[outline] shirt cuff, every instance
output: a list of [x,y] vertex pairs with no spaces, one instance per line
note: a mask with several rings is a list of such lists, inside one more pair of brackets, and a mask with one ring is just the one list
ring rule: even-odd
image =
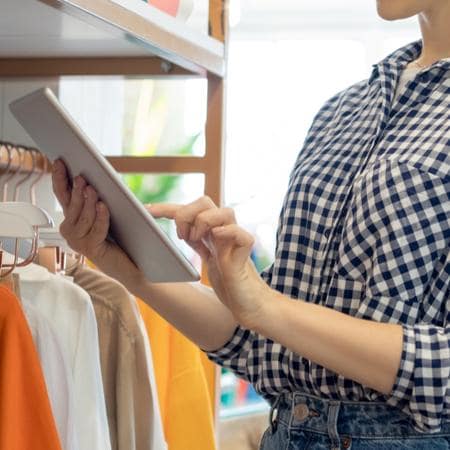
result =
[[401,360],[394,385],[390,395],[394,399],[400,402],[404,402],[410,399],[413,393],[414,381],[414,373],[416,354],[415,332],[413,327],[403,327],[403,340]]
[[232,359],[239,355],[244,347],[249,338],[251,333],[250,330],[245,329],[238,325],[235,329],[233,334],[229,340],[221,347],[212,351],[208,351],[202,350],[207,354],[208,358],[215,362],[220,363],[224,361]]

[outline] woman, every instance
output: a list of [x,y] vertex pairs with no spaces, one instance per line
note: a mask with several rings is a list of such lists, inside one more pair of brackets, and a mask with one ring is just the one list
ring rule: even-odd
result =
[[260,276],[249,259],[253,238],[236,224],[232,210],[215,206],[209,198],[201,198],[188,205],[159,204],[150,208],[154,216],[174,218],[179,237],[187,241],[201,256],[208,269],[214,291],[198,284],[153,284],[148,282],[118,247],[106,240],[110,214],[95,192],[80,176],[70,190],[62,162],[55,164],[54,189],[66,216],[60,230],[73,248],[89,257],[96,265],[128,287],[209,354],[210,358],[249,380],[272,404],[270,425],[263,438],[261,449],[399,448],[430,449],[450,448],[450,330],[447,326],[450,281],[450,0],[377,0],[378,13],[389,20],[418,15],[423,39],[393,53],[374,67],[370,78],[353,86],[329,100],[318,113],[291,174],[289,188],[280,217],[275,262]]

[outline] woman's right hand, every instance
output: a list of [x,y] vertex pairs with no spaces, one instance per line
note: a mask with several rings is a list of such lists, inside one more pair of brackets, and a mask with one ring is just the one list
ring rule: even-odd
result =
[[144,276],[123,251],[115,244],[107,240],[110,221],[109,211],[104,203],[99,200],[97,193],[93,187],[88,185],[80,175],[74,178],[73,187],[70,186],[66,168],[63,162],[58,160],[53,165],[52,183],[54,192],[63,209],[64,219],[60,226],[60,232],[72,249],[85,256],[104,272],[127,285]]

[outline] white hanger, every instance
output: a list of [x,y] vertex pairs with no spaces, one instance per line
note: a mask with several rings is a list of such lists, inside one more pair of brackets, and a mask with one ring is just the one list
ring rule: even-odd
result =
[[39,235],[39,240],[48,245],[53,246],[57,246],[67,253],[72,253],[73,251],[69,246],[66,241],[59,232],[58,230],[53,228],[53,229],[40,230]]
[[8,211],[3,210],[0,205],[0,237],[30,239],[34,239],[36,236],[36,230],[30,223],[27,219],[20,215],[12,213]]
[[[34,205],[24,202],[0,202],[0,237],[15,238],[16,240],[14,262],[10,265],[6,267],[24,266],[32,262],[35,257],[38,246],[39,227],[50,227],[54,225],[53,221],[49,215],[42,209]],[[26,256],[24,260],[19,263],[17,258],[18,256],[18,239],[32,239],[32,245],[30,253]]]
[[25,219],[30,225],[42,228],[54,228],[54,222],[53,220],[46,211],[30,203],[24,202],[0,202],[0,212],[4,212],[12,214],[17,215]]
[[[9,264],[3,264],[4,252],[0,251],[1,260],[0,265],[0,269],[5,268],[5,267],[10,269],[5,272],[0,270],[0,278],[9,275],[18,266],[25,265],[32,261],[35,255],[37,238],[38,236],[37,227],[32,225],[22,216],[5,211],[0,209],[0,237],[12,238],[16,239],[15,253],[13,256],[13,261]],[[18,251],[18,239],[33,239],[33,248],[28,259],[19,264],[17,255]]]

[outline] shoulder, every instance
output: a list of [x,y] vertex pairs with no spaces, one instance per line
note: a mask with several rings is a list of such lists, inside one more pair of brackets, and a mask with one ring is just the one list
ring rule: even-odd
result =
[[314,119],[313,125],[325,125],[331,121],[335,122],[337,120],[350,114],[355,111],[355,109],[366,103],[368,99],[368,95],[370,91],[369,79],[365,79],[356,83],[345,89],[339,92],[325,102],[316,115]]

